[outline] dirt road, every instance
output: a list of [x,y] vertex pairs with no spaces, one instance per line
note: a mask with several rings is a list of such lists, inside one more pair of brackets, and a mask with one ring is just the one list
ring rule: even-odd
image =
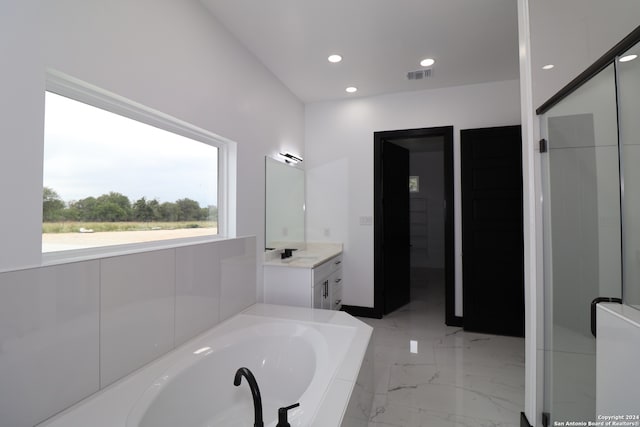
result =
[[87,233],[46,233],[42,235],[42,244],[43,252],[53,252],[58,251],[106,246],[130,243],[140,243],[158,240],[166,240],[189,237],[207,236],[218,232],[216,228],[195,228],[191,229],[165,230],[137,231],[103,232]]

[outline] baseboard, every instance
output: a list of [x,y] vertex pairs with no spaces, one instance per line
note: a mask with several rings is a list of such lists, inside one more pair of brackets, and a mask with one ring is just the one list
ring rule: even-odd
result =
[[353,316],[360,317],[374,318],[378,319],[382,318],[382,314],[378,311],[373,308],[368,307],[354,306],[346,305],[342,305],[341,311],[344,311]]
[[452,317],[446,319],[445,324],[448,326],[462,327],[464,325],[463,318],[464,317],[458,316],[450,316]]
[[520,423],[520,427],[533,427],[529,422],[524,412],[521,412]]

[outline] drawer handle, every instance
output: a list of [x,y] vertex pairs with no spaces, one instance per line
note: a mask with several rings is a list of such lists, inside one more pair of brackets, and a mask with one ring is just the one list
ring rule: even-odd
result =
[[337,265],[341,264],[342,261],[338,260],[340,261],[337,261],[333,264]]
[[340,278],[339,278],[335,280],[335,283],[339,283],[343,280]]

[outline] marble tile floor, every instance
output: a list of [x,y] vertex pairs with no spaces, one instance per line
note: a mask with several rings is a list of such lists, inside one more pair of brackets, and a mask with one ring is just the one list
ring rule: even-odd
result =
[[467,332],[458,327],[449,327],[444,324],[444,293],[443,276],[441,271],[412,271],[411,303],[380,319],[360,319],[374,327],[374,353],[375,393],[369,427],[519,427],[520,413],[524,407],[524,339]]

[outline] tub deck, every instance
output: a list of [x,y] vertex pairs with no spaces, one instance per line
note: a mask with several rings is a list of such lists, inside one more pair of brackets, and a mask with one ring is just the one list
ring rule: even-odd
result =
[[[371,327],[343,312],[263,304],[255,304],[239,314],[196,337],[183,345],[101,391],[89,397],[37,426],[42,427],[126,427],[128,418],[134,407],[154,381],[178,363],[184,355],[200,347],[204,342],[229,333],[237,327],[235,317],[249,315],[263,318],[267,321],[296,321],[311,324],[315,323],[353,328],[353,337],[344,356],[338,363],[337,367],[321,399],[310,426],[326,427],[343,425],[343,419],[353,395],[363,388],[361,367],[369,351],[372,332]],[[363,406],[359,401],[355,406]]]

